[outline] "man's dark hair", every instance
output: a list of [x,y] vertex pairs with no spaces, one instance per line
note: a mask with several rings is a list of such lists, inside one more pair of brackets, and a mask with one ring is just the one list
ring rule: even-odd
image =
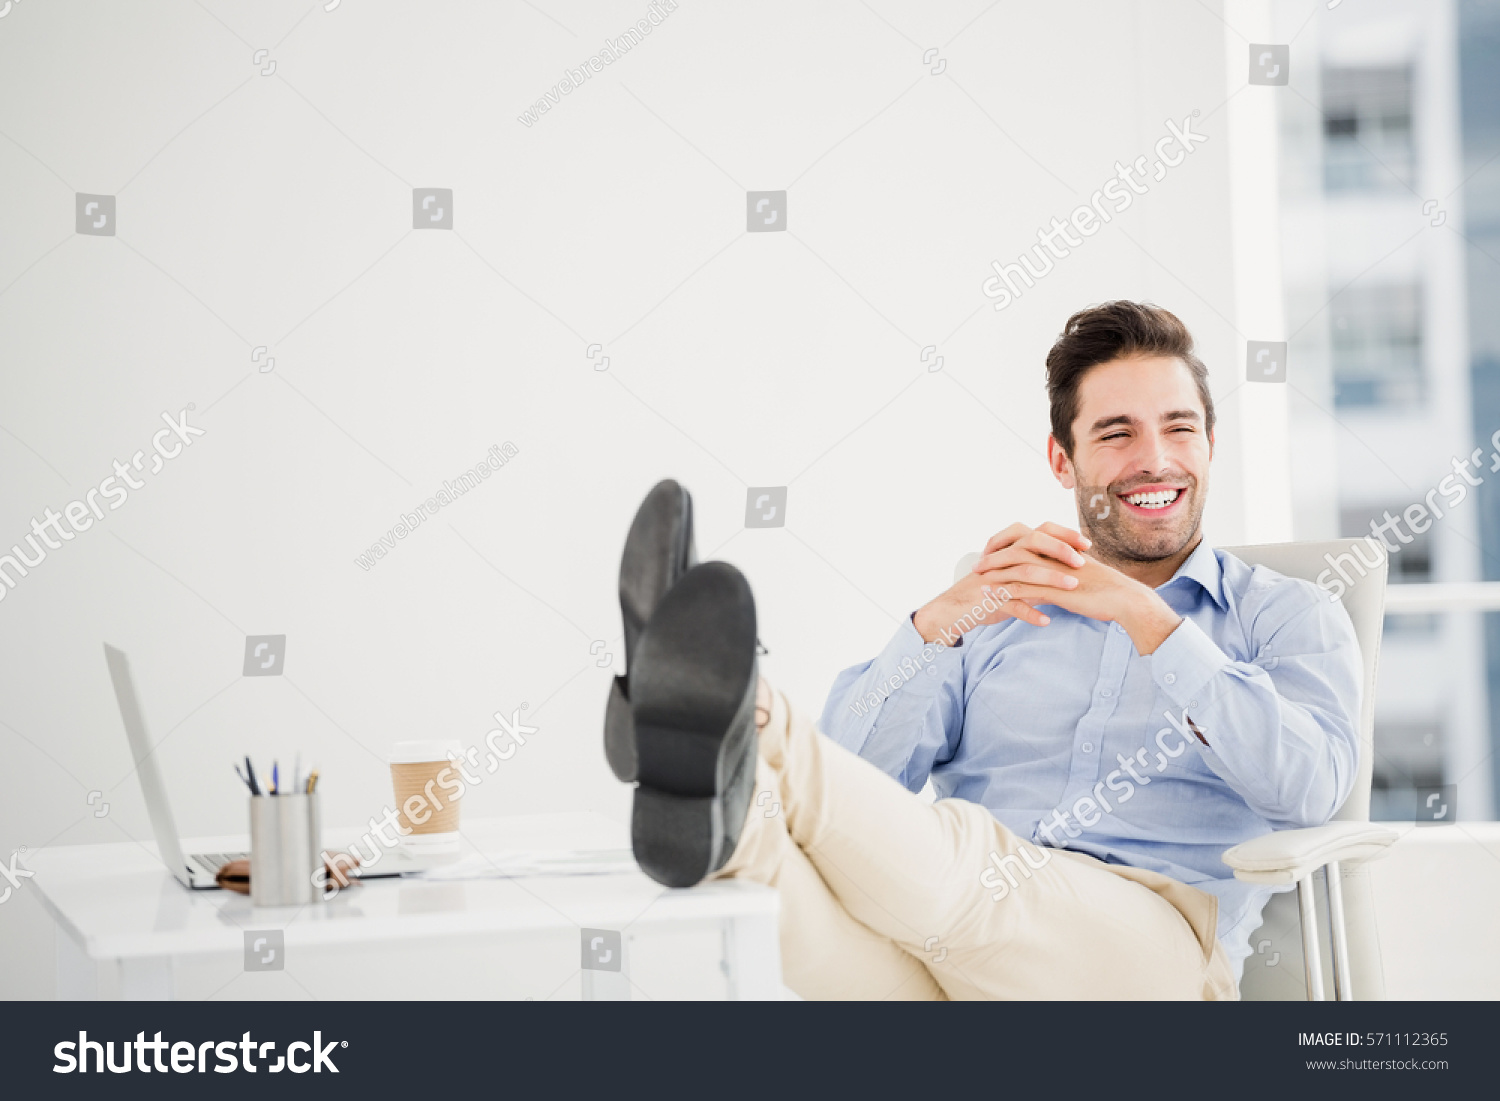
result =
[[1072,315],[1046,357],[1047,380],[1052,434],[1070,459],[1074,449],[1072,426],[1078,414],[1080,383],[1091,368],[1116,359],[1143,356],[1176,357],[1191,370],[1205,411],[1205,434],[1211,432],[1216,421],[1206,365],[1193,353],[1193,338],[1181,320],[1166,309],[1142,303],[1118,300],[1083,309]]

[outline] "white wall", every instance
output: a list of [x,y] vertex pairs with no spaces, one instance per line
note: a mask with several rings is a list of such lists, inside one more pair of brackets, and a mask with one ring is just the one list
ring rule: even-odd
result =
[[[755,584],[770,675],[815,709],[837,669],[876,652],[900,617],[946,584],[955,560],[1008,522],[1074,521],[1071,500],[1045,473],[1042,356],[1072,309],[1111,297],[1149,298],[1178,312],[1196,333],[1223,399],[1210,538],[1242,539],[1242,356],[1231,241],[1226,98],[1245,76],[1213,3],[681,4],[652,35],[527,128],[515,116],[647,9],[645,0],[583,4],[342,2],[16,3],[0,31],[0,545],[22,539],[33,517],[83,496],[184,406],[206,433],[105,519],[50,555],[0,601],[0,858],[17,848],[143,838],[149,833],[100,648],[106,640],[129,652],[184,833],[243,830],[246,802],[229,765],[244,752],[321,765],[326,821],[361,821],[390,795],[382,754],[394,739],[440,735],[472,742],[523,701],[542,734],[466,800],[466,815],[587,807],[621,819],[630,796],[606,771],[598,734],[608,674],[589,650],[596,638],[623,664],[613,586],[622,534],[641,495],[658,477],[677,476],[696,494],[699,552],[737,563]],[[992,260],[1013,261],[1049,220],[1067,213],[1192,112],[1208,141],[1003,313],[980,293]],[[39,996],[50,991],[50,925],[25,885],[0,912],[0,996]],[[363,571],[353,560],[413,506],[505,440],[520,448],[509,465]],[[745,233],[746,190],[789,189],[788,233]],[[748,486],[789,485],[787,528],[744,530]],[[454,231],[412,231],[412,187],[452,187]],[[288,635],[284,677],[241,676],[246,634]],[[117,237],[74,233],[75,192],[117,195]],[[595,372],[584,350],[598,341],[611,363]],[[929,343],[944,357],[936,373],[919,360]],[[274,370],[255,370],[255,347],[268,346]]]

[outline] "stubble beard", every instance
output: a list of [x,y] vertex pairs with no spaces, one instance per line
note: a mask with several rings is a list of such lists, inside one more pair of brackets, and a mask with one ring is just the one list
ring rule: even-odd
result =
[[1083,534],[1092,540],[1091,554],[1107,564],[1159,562],[1179,554],[1199,533],[1204,504],[1197,480],[1190,477],[1184,492],[1187,498],[1177,519],[1168,525],[1146,527],[1136,514],[1128,512],[1115,495],[1117,491],[1112,486],[1106,490],[1107,515],[1100,517],[1101,507],[1096,503],[1091,509],[1090,500],[1099,494],[1100,488],[1080,485],[1074,491]]

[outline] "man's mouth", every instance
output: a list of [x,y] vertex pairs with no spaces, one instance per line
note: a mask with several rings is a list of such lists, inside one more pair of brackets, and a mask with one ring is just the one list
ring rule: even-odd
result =
[[1119,499],[1127,505],[1130,510],[1146,515],[1160,516],[1172,511],[1185,496],[1186,487],[1164,487],[1118,495]]

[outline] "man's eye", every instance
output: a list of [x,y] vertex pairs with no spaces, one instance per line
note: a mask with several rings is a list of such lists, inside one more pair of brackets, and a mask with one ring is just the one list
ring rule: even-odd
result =
[[1124,437],[1126,434],[1122,432],[1117,432],[1101,437],[1101,441],[1106,441]]

